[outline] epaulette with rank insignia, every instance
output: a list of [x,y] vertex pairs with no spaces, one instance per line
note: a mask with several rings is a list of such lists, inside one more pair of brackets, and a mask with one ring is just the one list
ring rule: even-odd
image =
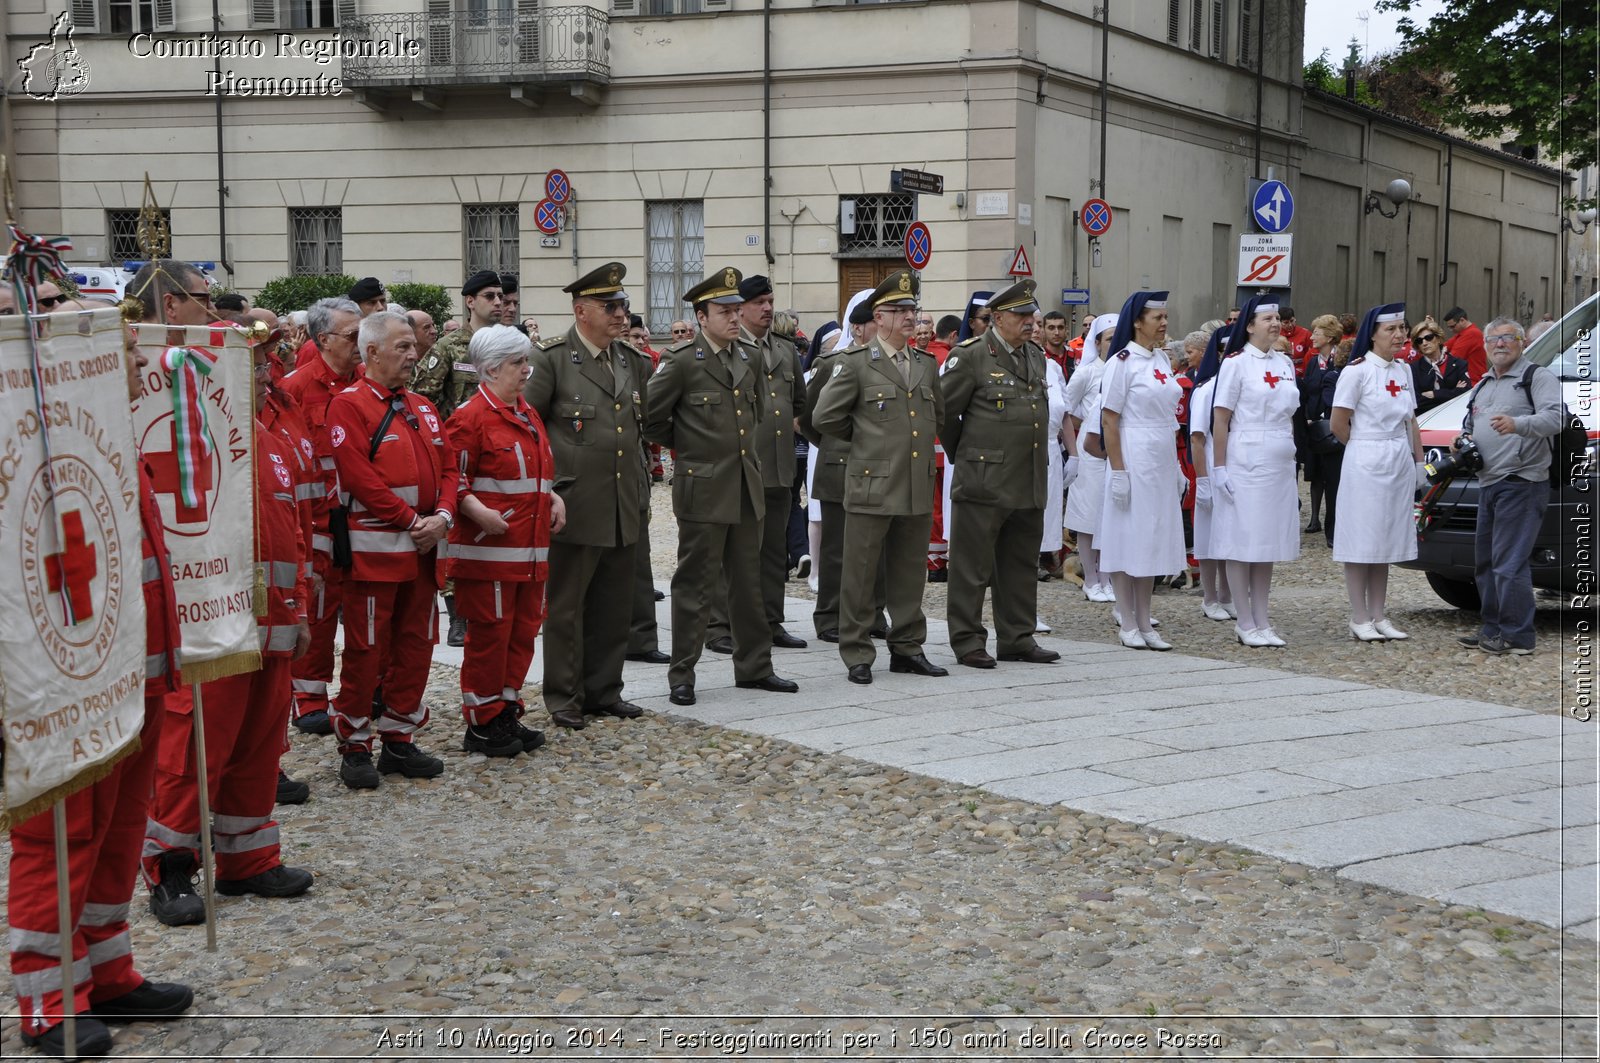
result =
[[1121,351],[1116,353],[1114,356],[1120,360],[1126,360],[1129,356],[1130,352],[1126,348]]
[[1347,367],[1362,364],[1367,356],[1363,355],[1357,357],[1349,360],[1346,364]]
[[923,348],[911,347],[910,349],[913,354],[920,355],[926,357],[930,356],[929,351]]
[[692,338],[670,346],[667,350],[669,353],[683,350],[693,346],[696,341]]
[[981,343],[982,341],[982,336],[974,336],[958,344],[958,348],[966,347]]
[[559,336],[547,340],[543,340],[539,342],[538,346],[540,350],[550,350],[564,344],[566,340],[566,336]]

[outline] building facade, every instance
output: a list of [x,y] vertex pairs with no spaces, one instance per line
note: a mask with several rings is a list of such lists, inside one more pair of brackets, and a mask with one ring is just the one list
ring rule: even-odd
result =
[[[838,313],[848,295],[902,264],[906,225],[926,222],[934,250],[924,274],[925,304],[939,312],[959,310],[971,289],[1002,286],[1021,253],[1051,305],[1065,288],[1090,288],[1094,310],[1112,309],[1135,287],[1172,288],[1175,329],[1189,329],[1235,302],[1240,236],[1247,232],[1252,178],[1282,178],[1296,193],[1292,298],[1303,316],[1408,297],[1417,317],[1461,302],[1479,321],[1505,310],[1536,320],[1594,284],[1561,255],[1561,172],[1439,136],[1301,88],[1302,4],[1299,0],[1118,0],[916,0],[615,0],[557,5],[531,0],[220,0],[216,22],[210,0],[11,0],[6,4],[4,133],[25,226],[73,237],[75,262],[138,258],[132,232],[146,172],[170,217],[176,255],[220,262],[224,280],[247,293],[285,272],[335,272],[454,285],[478,267],[519,272],[525,312],[554,320],[568,312],[560,287],[604,260],[626,262],[633,302],[659,336],[683,310],[677,296],[708,268],[727,263],[767,275],[809,328]],[[538,208],[550,169],[564,171],[573,191],[556,235],[540,232]],[[1411,181],[1414,195],[1393,220],[1363,207],[1397,175]],[[895,168],[942,174],[942,196],[893,191]],[[1077,221],[1091,197],[1114,208],[1111,230],[1092,242]],[[70,38],[58,20],[70,6]]]

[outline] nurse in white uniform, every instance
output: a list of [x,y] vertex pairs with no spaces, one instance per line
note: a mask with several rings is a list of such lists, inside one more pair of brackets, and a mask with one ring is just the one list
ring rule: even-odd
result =
[[1224,561],[1212,550],[1214,501],[1212,481],[1209,474],[1213,461],[1211,442],[1211,412],[1217,377],[1221,364],[1221,346],[1229,333],[1226,326],[1215,329],[1208,339],[1204,356],[1196,373],[1196,384],[1190,397],[1190,453],[1195,475],[1195,504],[1193,514],[1193,555],[1198,563],[1202,593],[1202,609],[1208,619],[1225,622],[1237,618]]
[[1156,633],[1150,612],[1154,578],[1185,569],[1186,557],[1180,502],[1189,485],[1178,463],[1174,439],[1177,408],[1183,394],[1163,348],[1167,331],[1166,292],[1137,292],[1123,305],[1101,389],[1101,428],[1109,467],[1098,538],[1102,568],[1111,572],[1120,610],[1120,637],[1124,647],[1168,650],[1172,646]]
[[1282,646],[1286,644],[1270,625],[1268,602],[1274,564],[1299,557],[1298,493],[1292,423],[1300,404],[1293,363],[1288,355],[1271,350],[1281,331],[1276,296],[1258,295],[1248,300],[1229,338],[1213,397],[1212,437],[1213,551],[1224,560],[1240,617],[1234,628],[1240,644],[1253,647]]
[[1067,497],[1065,523],[1076,535],[1077,549],[1083,568],[1083,591],[1088,600],[1096,602],[1114,602],[1116,597],[1100,564],[1100,551],[1096,544],[1104,498],[1106,460],[1085,446],[1088,436],[1099,437],[1100,417],[1100,387],[1118,318],[1117,314],[1102,314],[1095,318],[1085,339],[1082,358],[1066,389],[1067,428],[1075,437],[1077,456],[1068,460],[1067,476],[1072,488]]
[[[1054,554],[1063,548],[1064,493],[1069,484],[1061,448],[1068,446],[1063,425],[1067,411],[1066,394],[1067,382],[1061,367],[1052,359],[1046,357],[1048,445],[1052,450],[1047,466],[1047,485],[1044,510],[1044,522],[1040,550],[1040,554]],[[1075,451],[1075,444],[1069,449]]]
[[1408,635],[1394,626],[1385,615],[1389,564],[1415,559],[1418,546],[1413,515],[1414,494],[1427,483],[1415,414],[1416,400],[1409,365],[1395,361],[1406,340],[1404,303],[1393,303],[1368,310],[1351,351],[1365,351],[1364,357],[1352,358],[1338,376],[1329,424],[1335,436],[1347,445],[1337,502],[1333,557],[1344,565],[1346,587],[1351,608],[1350,631],[1353,638],[1365,642],[1405,639]]

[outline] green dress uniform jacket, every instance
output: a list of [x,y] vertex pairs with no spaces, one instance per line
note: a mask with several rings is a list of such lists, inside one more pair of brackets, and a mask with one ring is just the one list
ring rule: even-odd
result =
[[589,354],[574,325],[566,334],[537,345],[530,358],[531,375],[523,393],[544,421],[555,457],[557,474],[554,487],[566,503],[568,518],[564,530],[552,536],[555,543],[605,547],[630,545],[639,537],[641,497],[640,455],[649,359],[619,340],[610,344],[611,369]]
[[851,348],[826,361],[819,359],[819,377],[826,377],[810,419],[819,432],[848,442],[844,497],[845,511],[884,515],[931,514],[933,505],[934,444],[942,429],[944,405],[935,359],[910,348],[907,352],[911,365],[909,383],[904,379],[888,351],[875,340],[869,345]]
[[850,451],[850,438],[825,434],[819,431],[813,419],[814,410],[823,387],[831,377],[833,368],[845,352],[828,350],[819,353],[813,361],[811,376],[805,385],[806,393],[804,408],[800,415],[801,432],[816,449],[813,459],[817,464],[812,476],[812,497],[823,503],[843,503],[845,491],[845,467]]
[[754,352],[760,351],[766,399],[762,409],[763,421],[762,443],[758,449],[766,488],[792,488],[795,481],[794,422],[807,408],[807,390],[796,349],[790,341],[769,332],[764,340],[757,341],[747,333],[742,336],[743,343]]
[[753,353],[736,340],[720,356],[703,333],[665,351],[649,388],[645,434],[649,440],[675,450],[673,497],[677,519],[689,522],[736,524],[741,521],[741,495],[747,494],[758,518],[764,514],[763,476],[760,456],[761,400],[765,382]]
[[947,419],[941,438],[948,459],[955,463],[951,500],[968,501],[1013,509],[1044,508],[1047,485],[1047,456],[1054,454],[1048,442],[1048,408],[1046,367],[1042,349],[1027,341],[1012,352],[1005,351],[994,329],[957,346],[948,356],[939,383]]

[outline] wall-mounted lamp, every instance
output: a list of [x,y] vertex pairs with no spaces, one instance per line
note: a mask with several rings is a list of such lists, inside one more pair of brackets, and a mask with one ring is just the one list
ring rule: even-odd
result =
[[1561,228],[1581,236],[1600,216],[1600,212],[1593,208],[1589,208],[1578,213],[1575,221],[1564,216],[1561,220]]
[[[1406,180],[1398,178],[1389,183],[1381,198],[1377,192],[1369,192],[1364,202],[1364,213],[1369,214],[1376,211],[1385,218],[1394,218],[1397,214],[1400,205],[1408,201],[1411,195],[1411,186]],[[1382,206],[1385,198],[1392,204],[1392,209],[1385,211]]]

